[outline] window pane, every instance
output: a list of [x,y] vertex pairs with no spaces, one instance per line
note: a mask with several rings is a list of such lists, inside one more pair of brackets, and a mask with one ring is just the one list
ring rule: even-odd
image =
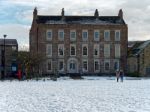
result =
[[85,45],[83,48],[83,55],[87,55],[87,47]]
[[99,41],[99,33],[100,32],[96,31],[94,33],[94,40]]
[[60,56],[63,56],[64,54],[64,46],[63,45],[59,45],[58,51]]
[[86,31],[84,31],[82,32],[83,40],[87,40],[88,38],[88,32]]
[[73,46],[71,46],[71,55],[75,55],[75,47]]
[[49,46],[48,49],[48,54],[51,55],[51,46]]
[[98,61],[95,61],[95,70],[99,70],[99,65]]
[[99,56],[99,44],[94,44],[94,54],[95,56]]
[[52,32],[53,31],[49,30],[46,32],[46,36],[47,40],[52,40]]
[[64,31],[59,31],[59,35],[58,35],[60,40],[64,40]]
[[72,63],[70,63],[70,69],[72,69]]
[[105,44],[104,47],[104,56],[106,57],[110,57],[110,45],[109,44]]
[[52,37],[52,33],[51,32],[47,32],[48,39],[49,38],[51,38]]
[[119,68],[119,61],[115,61],[117,62],[114,62],[114,70],[120,69]]
[[75,63],[76,62],[72,61],[70,63],[70,69],[75,69],[76,68]]
[[87,38],[87,32],[83,32],[83,38]]
[[52,66],[51,68],[51,61],[48,61],[48,70],[51,70]]
[[105,31],[104,34],[104,39],[105,41],[109,41],[110,39],[110,32],[109,31]]
[[115,39],[116,41],[120,41],[120,31],[116,31],[115,34]]
[[75,63],[73,63],[73,69],[75,69]]
[[115,56],[116,58],[120,58],[120,44],[116,44],[115,47]]
[[99,38],[99,32],[95,32],[95,38]]
[[59,70],[63,70],[63,61],[60,61],[59,64]]
[[83,61],[83,69],[86,70],[87,70],[87,61]]
[[12,46],[12,50],[14,51],[18,49],[17,48],[16,46]]
[[59,55],[63,55],[63,49],[60,48],[59,51]]
[[98,55],[98,50],[96,49],[95,48],[94,55]]
[[49,56],[53,55],[52,54],[52,45],[47,45],[47,49],[46,49],[48,57]]
[[71,31],[70,36],[70,40],[76,40],[76,32],[75,31]]
[[105,62],[105,70],[108,71],[109,69],[109,62]]

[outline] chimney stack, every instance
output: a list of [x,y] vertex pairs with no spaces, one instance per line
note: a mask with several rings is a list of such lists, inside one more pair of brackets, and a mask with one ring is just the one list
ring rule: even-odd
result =
[[120,9],[118,15],[122,20],[123,18],[123,13],[122,9]]
[[36,19],[38,11],[37,12],[37,7],[35,7],[33,13],[33,18]]
[[62,20],[66,19],[64,17],[65,12],[63,7],[62,9],[61,16],[62,16]]
[[94,15],[97,19],[99,17],[99,13],[97,9],[96,8]]

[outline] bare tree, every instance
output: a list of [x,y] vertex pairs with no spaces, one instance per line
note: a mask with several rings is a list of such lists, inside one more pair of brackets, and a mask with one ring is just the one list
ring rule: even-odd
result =
[[39,66],[45,59],[45,57],[44,57],[40,54],[29,55],[31,54],[27,51],[19,51],[18,54],[18,62],[22,67],[23,69],[24,67],[23,73],[24,71],[27,77],[28,78],[37,77],[38,79],[39,73]]

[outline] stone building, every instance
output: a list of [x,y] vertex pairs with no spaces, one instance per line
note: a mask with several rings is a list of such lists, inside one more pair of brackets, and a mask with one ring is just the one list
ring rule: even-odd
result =
[[123,18],[123,11],[119,10],[118,16],[103,16],[99,15],[97,8],[93,16],[77,16],[79,15],[71,16],[65,15],[64,9],[62,9],[61,15],[56,16],[52,15],[47,16],[43,15],[39,15],[36,7],[33,12],[33,20],[30,32],[29,42],[30,44],[30,55],[34,55],[41,54],[46,57],[46,60],[39,64],[38,70],[45,74],[49,74],[53,73],[57,71],[64,74],[69,73],[100,74],[109,73],[114,73],[116,69],[121,67],[126,70],[127,60],[128,28]]
[[17,72],[17,64],[16,66],[17,62],[17,58],[18,48],[18,44],[16,39],[0,39],[0,72],[1,70],[0,74],[1,78],[4,78],[11,75],[15,72]]
[[128,73],[137,73],[141,76],[150,76],[150,40],[144,42],[143,41],[141,42],[136,42],[133,47],[129,50],[128,57]]

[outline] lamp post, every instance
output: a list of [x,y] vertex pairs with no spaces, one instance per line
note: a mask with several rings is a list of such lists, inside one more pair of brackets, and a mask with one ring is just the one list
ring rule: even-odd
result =
[[1,72],[1,79],[2,81],[5,77],[5,73],[6,75],[5,71],[6,73],[5,66],[5,58],[6,60],[5,53],[5,39],[7,35],[6,34],[2,35],[4,36],[4,39],[2,40],[4,40],[2,45],[1,56],[2,69]]
[[2,35],[4,36],[4,49],[3,54],[4,52],[3,56],[4,54],[3,61],[4,61],[3,66],[3,71],[4,69],[3,76],[4,79],[5,75],[5,71],[6,73],[5,68],[5,39],[7,35],[6,34]]

